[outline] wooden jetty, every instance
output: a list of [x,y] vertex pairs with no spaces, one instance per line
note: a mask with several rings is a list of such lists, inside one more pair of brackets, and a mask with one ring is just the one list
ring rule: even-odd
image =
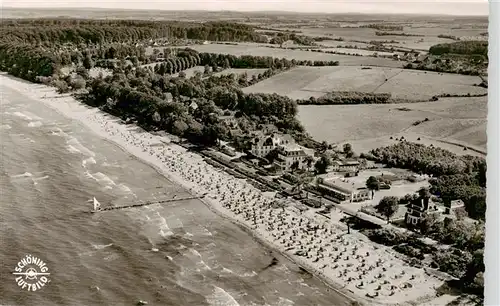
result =
[[94,210],[90,212],[94,213],[107,211],[123,209],[140,207],[157,204],[161,204],[188,200],[197,199],[203,198],[204,196],[192,196],[188,197],[180,198],[175,198],[157,201],[153,201],[142,203],[133,204],[120,206],[113,206],[101,208],[98,210]]

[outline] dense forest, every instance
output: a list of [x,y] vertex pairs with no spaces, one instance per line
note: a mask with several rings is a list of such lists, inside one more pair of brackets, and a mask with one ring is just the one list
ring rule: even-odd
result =
[[488,56],[488,41],[456,41],[458,42],[439,44],[430,47],[429,53],[433,55],[451,54],[472,55],[482,55],[486,57]]
[[310,99],[298,100],[297,103],[303,105],[331,105],[354,104],[380,104],[393,103],[390,93],[375,93],[353,92],[337,92],[331,92],[323,96],[317,98],[311,97]]
[[240,41],[267,42],[267,38],[263,35],[256,32],[252,27],[242,24],[222,22],[193,23],[173,21],[169,22],[161,21],[115,20],[34,19],[15,19],[13,20],[2,20],[2,26],[0,30],[0,36],[3,41],[36,45],[44,45],[48,46],[69,43],[77,44],[84,43],[102,44],[113,42],[134,42],[159,38],[171,39],[176,38],[219,41]]
[[445,198],[453,200],[458,199],[464,201],[465,207],[470,217],[484,220],[485,216],[486,202],[486,161],[484,158],[469,156],[471,155],[459,156],[446,150],[436,147],[423,145],[402,140],[395,144],[390,146],[372,150],[364,156],[375,161],[384,163],[391,167],[395,167],[409,169],[418,173],[431,175],[434,177],[430,180],[431,186],[431,192],[441,198]]

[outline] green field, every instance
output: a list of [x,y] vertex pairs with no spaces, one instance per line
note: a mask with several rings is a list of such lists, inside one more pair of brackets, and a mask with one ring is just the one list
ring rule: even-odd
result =
[[277,93],[295,99],[307,99],[312,96],[319,97],[330,91],[354,91],[372,93],[391,93],[393,98],[420,101],[427,101],[436,95],[445,94],[487,94],[487,89],[473,85],[481,82],[479,77],[401,69],[374,67],[370,69],[353,66],[337,67],[297,67],[244,89],[245,92]]
[[[322,106],[299,106],[299,118],[309,133],[316,139],[341,144],[345,142],[351,143],[356,152],[366,152],[370,149],[387,145],[394,142],[390,137],[403,136],[411,141],[416,141],[420,137],[420,142],[439,146],[459,154],[473,154],[471,150],[464,151],[462,147],[445,142],[449,142],[469,146],[485,151],[486,147],[486,139],[487,96],[476,98],[446,98],[436,102],[431,102],[384,105],[344,105]],[[415,126],[411,124],[426,118],[430,120]]]

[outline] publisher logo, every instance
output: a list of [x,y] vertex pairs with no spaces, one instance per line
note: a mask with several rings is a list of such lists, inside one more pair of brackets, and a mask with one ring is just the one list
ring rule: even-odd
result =
[[50,282],[48,277],[50,274],[46,265],[44,261],[39,258],[35,257],[31,255],[27,255],[19,261],[16,266],[13,273],[16,277],[15,280],[18,286],[29,291],[36,291],[42,289],[46,284]]

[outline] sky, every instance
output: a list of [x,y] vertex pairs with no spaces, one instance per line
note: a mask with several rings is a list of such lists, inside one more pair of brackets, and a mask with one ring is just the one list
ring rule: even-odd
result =
[[455,15],[488,15],[488,0],[451,0],[429,1],[401,0],[397,1],[365,0],[360,1],[338,0],[183,0],[138,0],[21,0],[0,0],[1,6],[10,7],[73,8],[86,7],[124,9],[147,9],[170,10],[208,10],[217,11],[221,10],[240,11],[285,11],[308,12],[337,13],[373,13],[377,14],[386,13],[440,14]]

